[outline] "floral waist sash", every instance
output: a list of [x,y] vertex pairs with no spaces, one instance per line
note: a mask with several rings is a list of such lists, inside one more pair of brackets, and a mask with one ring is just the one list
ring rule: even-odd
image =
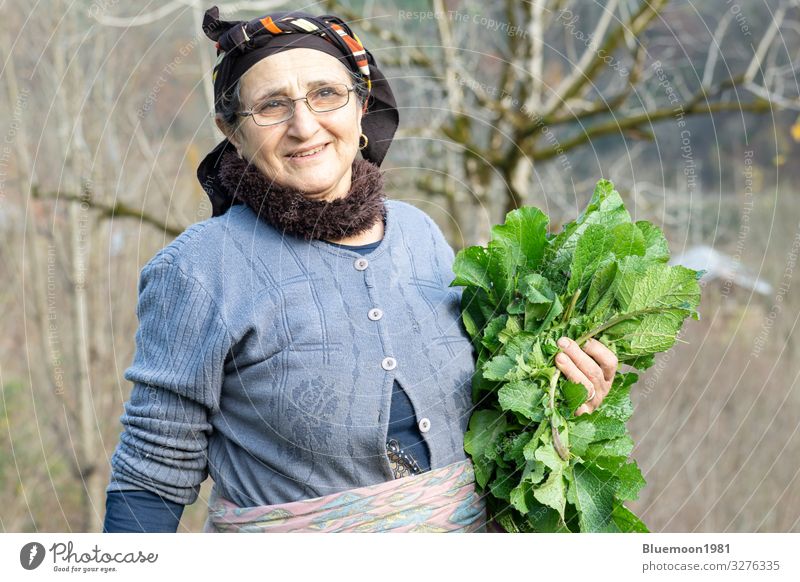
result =
[[205,532],[480,532],[486,531],[486,512],[485,501],[475,490],[474,469],[470,458],[446,466],[419,474],[310,499],[280,504],[241,508],[212,492],[209,504],[209,515],[204,528]]

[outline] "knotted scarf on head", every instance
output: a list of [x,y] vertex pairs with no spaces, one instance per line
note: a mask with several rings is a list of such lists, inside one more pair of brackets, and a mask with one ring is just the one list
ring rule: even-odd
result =
[[[378,166],[382,163],[399,123],[399,117],[393,92],[371,53],[365,48],[357,36],[343,20],[333,15],[314,16],[300,11],[277,12],[249,21],[225,21],[219,19],[219,9],[215,6],[206,11],[202,29],[210,39],[216,41],[217,59],[213,73],[215,108],[219,112],[223,96],[250,67],[269,55],[294,48],[310,48],[324,52],[336,58],[365,81],[368,91],[365,114],[361,121],[362,130],[369,140],[367,146],[361,150],[362,157]],[[198,179],[211,200],[213,216],[222,215],[234,202],[234,196],[220,183],[219,174],[224,152],[235,149],[225,138],[202,161],[197,172]]]

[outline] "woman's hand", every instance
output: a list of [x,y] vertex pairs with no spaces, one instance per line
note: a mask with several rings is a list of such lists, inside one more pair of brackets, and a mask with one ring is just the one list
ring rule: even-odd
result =
[[593,411],[599,406],[610,390],[618,364],[618,360],[613,352],[600,342],[592,338],[586,341],[582,349],[571,339],[562,336],[557,343],[562,350],[555,358],[556,365],[566,378],[573,382],[582,384],[587,390],[590,398],[575,411],[576,416]]

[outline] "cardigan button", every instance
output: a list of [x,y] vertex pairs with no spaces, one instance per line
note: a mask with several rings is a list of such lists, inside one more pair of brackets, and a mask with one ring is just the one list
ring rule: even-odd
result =
[[426,417],[421,419],[418,424],[418,427],[421,433],[425,433],[429,431],[430,429],[431,424],[430,420]]
[[368,316],[370,320],[375,321],[380,320],[383,314],[382,310],[378,308],[373,308],[375,309],[371,309],[368,313]]
[[383,369],[388,371],[392,370],[396,367],[397,363],[394,357],[387,357],[383,359],[382,364],[381,364]]
[[360,258],[355,260],[354,265],[355,269],[361,271],[365,270],[368,266],[368,260],[364,258]]

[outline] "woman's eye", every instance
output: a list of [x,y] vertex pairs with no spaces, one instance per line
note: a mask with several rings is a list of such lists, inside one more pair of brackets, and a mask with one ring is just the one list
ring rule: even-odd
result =
[[285,107],[285,102],[282,100],[271,100],[265,102],[260,106],[259,111],[263,111]]

